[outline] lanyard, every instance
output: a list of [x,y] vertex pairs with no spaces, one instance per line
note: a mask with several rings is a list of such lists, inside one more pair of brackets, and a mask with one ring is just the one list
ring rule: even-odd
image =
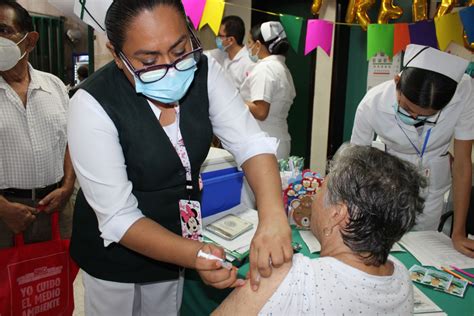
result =
[[178,156],[180,159],[182,164],[185,169],[186,173],[186,188],[187,189],[189,196],[193,188],[192,182],[191,165],[187,151],[184,142],[180,129],[179,118],[179,109],[175,108],[176,115],[177,133],[177,142],[174,147]]
[[427,146],[431,133],[432,127],[428,129],[428,130],[424,139],[421,151],[420,150],[414,143],[406,133],[398,121],[398,119],[396,116],[396,120],[398,125],[412,146],[415,150],[421,161],[426,150]]

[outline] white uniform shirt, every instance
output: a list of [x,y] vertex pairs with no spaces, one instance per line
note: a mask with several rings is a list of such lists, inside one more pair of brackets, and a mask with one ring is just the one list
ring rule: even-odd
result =
[[[88,202],[95,212],[97,216],[102,237],[106,246],[113,242],[118,242],[133,223],[144,216],[138,208],[137,198],[132,193],[132,184],[128,179],[123,151],[119,141],[118,132],[113,122],[102,107],[90,94],[83,90],[78,90],[71,100],[68,122],[68,132],[69,145],[72,161],[77,177]],[[246,160],[256,155],[266,153],[274,154],[277,146],[277,139],[270,138],[261,130],[231,82],[225,79],[224,71],[213,58],[209,58],[208,79],[209,112],[214,134],[220,138],[224,148],[232,153],[238,165],[242,165]],[[161,111],[155,106],[150,103],[158,124]],[[172,131],[171,126],[168,130]]]
[[[417,146],[420,152],[429,129],[432,128],[425,152],[422,159],[420,171],[425,174],[429,174],[429,187],[426,199],[424,212],[418,217],[415,229],[420,230],[431,230],[437,228],[443,205],[443,195],[450,189],[451,179],[448,151],[452,138],[460,140],[474,140],[474,91],[473,80],[468,75],[464,75],[452,99],[441,112],[436,125],[425,124],[420,138],[415,127],[404,124],[399,120],[393,106],[397,102],[395,82],[393,80],[385,82],[369,90],[358,106],[353,127],[351,142],[360,145],[371,145],[375,132],[386,147],[387,152],[420,166],[420,159],[407,137]],[[402,128],[407,135],[403,133]]]
[[26,108],[18,95],[0,75],[0,189],[9,188],[29,189],[42,187],[53,184],[61,180],[63,176],[64,157],[67,141],[66,128],[69,99],[64,85],[60,79],[50,74],[36,70],[29,64],[28,69],[31,80],[28,87]]
[[233,82],[235,86],[239,91],[244,81],[250,73],[253,67],[257,64],[250,60],[249,55],[247,48],[244,45],[240,50],[234,57],[232,60],[229,58],[227,53],[217,49],[206,51],[206,56],[213,56],[219,63],[224,69]]
[[287,141],[292,140],[288,131],[287,118],[290,108],[296,95],[295,89],[291,75],[285,63],[285,57],[280,55],[271,55],[263,59],[259,60],[244,82],[240,91],[242,98],[246,101],[252,101],[262,100],[270,104],[269,114],[264,121],[258,121],[261,128],[271,136],[275,137],[282,141]]
[[259,315],[402,315],[411,315],[413,311],[413,286],[410,280],[408,271],[399,261],[392,257],[388,259],[394,263],[394,273],[390,276],[376,276],[368,274],[344,263],[332,257],[326,257],[315,259],[310,259],[300,254],[295,254],[292,261],[292,267],[287,275],[275,292],[259,313]]

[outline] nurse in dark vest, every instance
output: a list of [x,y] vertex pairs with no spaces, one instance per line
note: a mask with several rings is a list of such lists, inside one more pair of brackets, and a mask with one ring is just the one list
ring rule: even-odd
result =
[[256,290],[260,278],[269,276],[273,267],[292,260],[291,235],[280,194],[280,181],[275,155],[277,141],[263,133],[234,88],[214,59],[203,56],[200,43],[187,23],[180,0],[115,0],[108,9],[105,21],[109,41],[107,45],[115,60],[97,71],[84,82],[71,100],[68,124],[68,139],[72,159],[81,187],[76,203],[70,253],[83,271],[85,290],[85,310],[87,315],[175,315],[179,313],[183,285],[182,268],[196,269],[206,283],[218,288],[243,285],[244,281],[236,279],[236,271],[222,268],[218,261],[197,257],[198,250],[223,257],[223,249],[200,242],[200,168],[208,152],[213,134],[219,137],[224,147],[233,154],[237,163],[241,165],[256,196],[259,215],[259,225],[251,246],[251,283]]

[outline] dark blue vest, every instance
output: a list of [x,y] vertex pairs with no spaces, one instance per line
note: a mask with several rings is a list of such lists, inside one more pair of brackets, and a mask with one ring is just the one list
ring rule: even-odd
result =
[[[174,233],[181,235],[178,203],[180,199],[187,198],[185,172],[184,168],[172,145],[145,98],[136,92],[121,70],[116,67],[115,63],[111,62],[92,75],[80,87],[88,92],[99,102],[116,126],[125,159],[128,177],[133,185],[133,194],[138,200],[138,207],[146,217],[150,218]],[[76,201],[71,242],[71,255],[81,268],[94,277],[115,282],[134,283],[152,282],[175,279],[178,277],[179,266],[157,261],[146,257],[116,243],[105,248],[99,231],[97,217],[80,190]],[[212,138],[212,128],[209,116],[209,105],[207,85],[208,69],[207,59],[204,55],[199,62],[193,83],[186,94],[180,102],[180,128],[192,167],[193,188],[192,198],[200,200],[198,180],[201,165],[206,158]],[[155,240],[157,244],[163,241]]]

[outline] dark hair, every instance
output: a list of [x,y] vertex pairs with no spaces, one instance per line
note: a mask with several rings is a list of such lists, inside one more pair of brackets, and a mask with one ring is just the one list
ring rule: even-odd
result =
[[28,11],[15,1],[13,0],[0,0],[0,6],[5,6],[9,7],[14,10],[15,14],[15,23],[19,26],[20,30],[19,31],[23,33],[24,32],[30,32],[34,31],[32,19]]
[[457,88],[457,82],[454,80],[442,74],[420,68],[408,67],[403,70],[396,88],[409,100],[413,103],[423,108],[437,110],[443,109],[451,100]]
[[235,39],[238,45],[243,45],[243,41],[245,34],[245,27],[244,22],[240,17],[233,15],[229,16],[227,16],[222,19],[222,23],[220,24],[224,25],[226,34],[228,36],[233,36]]
[[423,211],[424,199],[420,196],[422,188],[426,187],[426,179],[420,175],[414,165],[389,154],[368,146],[343,145],[337,152],[331,164],[330,172],[327,178],[327,193],[325,197],[325,203],[330,205],[343,204],[347,206],[349,214],[349,220],[346,226],[341,232],[344,243],[353,251],[361,256],[366,264],[378,266],[386,263],[389,252],[395,242],[414,226],[416,215]]
[[87,65],[82,65],[77,69],[77,73],[81,80],[87,78],[89,74],[88,67]]
[[289,43],[287,39],[279,39],[278,37],[267,42],[265,42],[261,33],[261,24],[260,24],[253,26],[250,32],[253,41],[260,41],[267,49],[272,55],[286,55],[289,49]]
[[125,34],[131,20],[145,10],[151,10],[157,6],[161,5],[165,5],[173,7],[183,15],[183,19],[186,19],[184,8],[180,0],[114,0],[113,2],[107,11],[105,19],[106,32],[109,40],[113,46],[116,53],[118,53],[122,50],[125,39]]

